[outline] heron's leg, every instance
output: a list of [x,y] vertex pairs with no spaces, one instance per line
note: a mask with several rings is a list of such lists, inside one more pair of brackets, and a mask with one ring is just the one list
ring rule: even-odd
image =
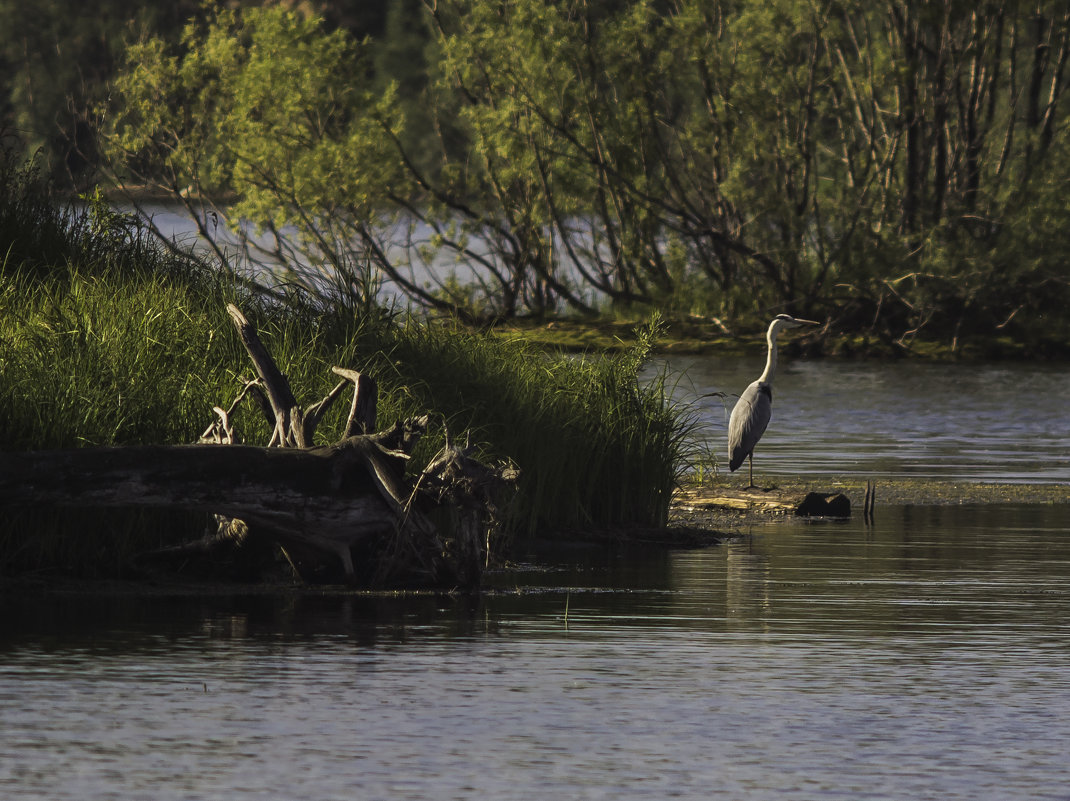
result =
[[753,451],[748,455],[749,477],[749,484],[748,489],[753,488],[755,485],[753,479]]

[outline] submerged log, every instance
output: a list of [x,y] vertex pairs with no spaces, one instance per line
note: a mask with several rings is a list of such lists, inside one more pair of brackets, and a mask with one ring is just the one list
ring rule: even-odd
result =
[[[351,369],[334,367],[343,380],[318,403],[302,411],[288,383],[244,315],[233,304],[227,308],[259,376],[246,382],[229,408],[213,407],[217,418],[194,445],[93,448],[68,451],[0,453],[0,505],[41,505],[174,508],[210,513],[218,528],[204,539],[168,552],[206,551],[249,539],[276,542],[300,576],[308,580],[355,579],[354,549],[376,561],[361,571],[373,585],[399,582],[468,587],[478,585],[489,552],[491,528],[497,523],[494,496],[517,477],[510,466],[485,467],[449,444],[412,483],[405,476],[405,463],[427,426],[427,416],[400,422],[390,429],[373,435],[377,389],[372,378]],[[231,417],[245,397],[253,397],[273,429],[268,448],[236,444]],[[354,393],[343,439],[333,445],[312,446],[313,435],[327,410],[350,383]]]

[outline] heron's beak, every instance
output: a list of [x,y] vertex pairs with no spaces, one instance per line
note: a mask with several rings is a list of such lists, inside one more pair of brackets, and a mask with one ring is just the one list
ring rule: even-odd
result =
[[794,322],[798,324],[805,325],[821,325],[821,323],[814,321],[802,319],[795,318]]

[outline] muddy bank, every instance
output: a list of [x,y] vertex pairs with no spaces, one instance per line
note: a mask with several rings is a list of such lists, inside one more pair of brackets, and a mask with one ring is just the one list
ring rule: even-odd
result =
[[[809,492],[842,493],[851,501],[852,515],[861,515],[866,488],[866,480],[857,478],[827,479],[817,482],[804,479],[778,477],[765,481],[758,479],[759,491],[741,492],[744,482],[725,481],[685,486],[674,500],[670,524],[674,526],[730,531],[742,525],[769,521],[794,515],[788,507]],[[924,479],[894,478],[875,481],[875,514],[879,516],[881,506],[921,505],[998,504],[1041,504],[1070,503],[1070,484],[1018,484],[932,481]],[[727,505],[721,498],[745,497],[756,499],[753,503]]]

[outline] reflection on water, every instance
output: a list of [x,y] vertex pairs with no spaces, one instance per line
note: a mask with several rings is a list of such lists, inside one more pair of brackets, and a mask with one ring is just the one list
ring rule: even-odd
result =
[[770,563],[768,554],[754,550],[750,541],[743,546],[728,545],[725,560],[725,616],[728,621],[750,622],[764,619],[771,607],[770,584]]
[[854,522],[758,526],[726,546],[673,552],[585,549],[532,552],[520,570],[495,577],[499,587],[480,598],[380,598],[303,594],[274,598],[4,600],[0,646],[0,794],[4,799],[205,798],[763,798],[1012,799],[1067,798],[1070,692],[1070,507],[1006,507],[883,508],[873,528]]
[[[867,478],[898,475],[972,481],[1025,482],[1070,482],[1070,372],[1064,365],[875,363],[825,360],[793,361],[782,357],[774,384],[773,418],[755,453],[755,470],[771,474],[861,476]],[[713,454],[725,465],[727,418],[736,397],[761,372],[764,362],[760,356],[744,359],[705,357],[674,357],[667,363],[680,402],[692,405],[703,424]],[[649,367],[652,372],[666,366],[660,362]],[[726,401],[711,394],[727,393]]]

